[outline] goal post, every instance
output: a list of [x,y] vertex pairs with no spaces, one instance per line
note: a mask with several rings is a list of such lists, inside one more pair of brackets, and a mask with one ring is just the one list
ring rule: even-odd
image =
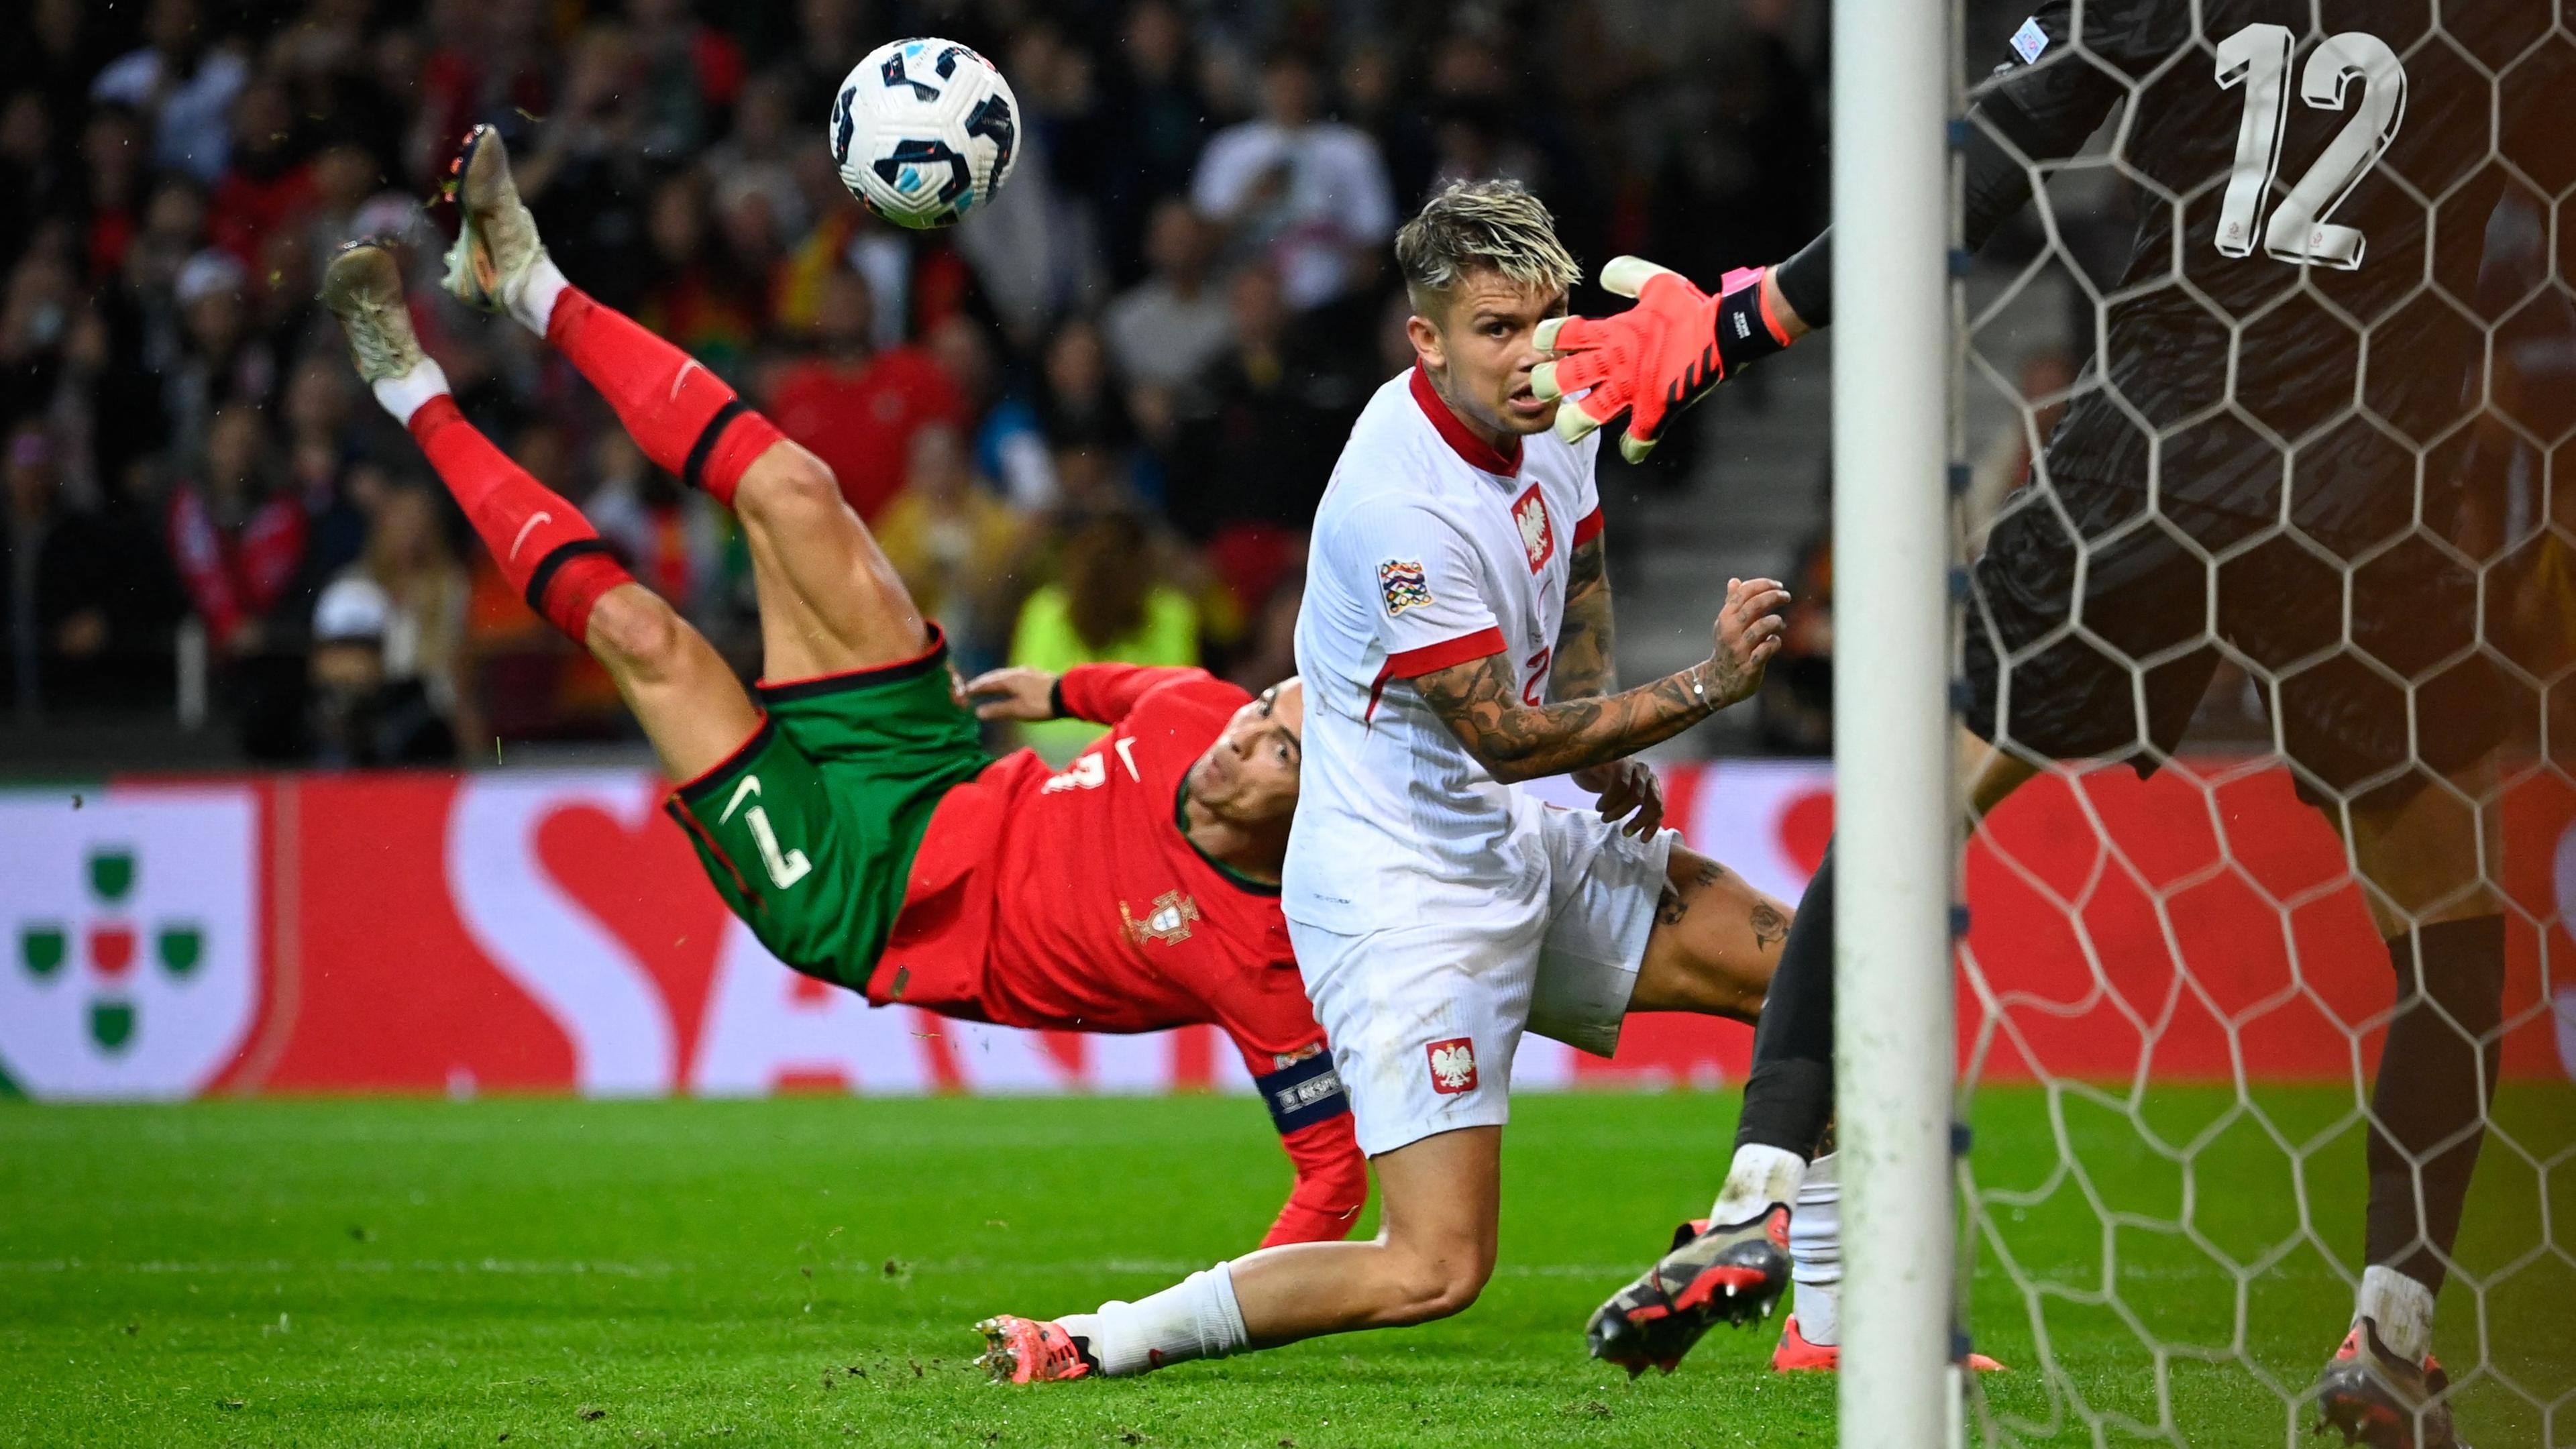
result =
[[1961,1430],[1951,1372],[1955,1242],[1951,1164],[1955,1062],[1951,928],[1960,834],[1952,784],[1950,571],[1955,549],[1949,490],[1952,373],[1950,120],[1955,111],[1949,5],[1913,0],[1835,0],[1832,77],[1835,345],[1833,353],[1836,869],[1838,1143],[1845,1198],[1840,1443],[1853,1449],[1948,1445]]

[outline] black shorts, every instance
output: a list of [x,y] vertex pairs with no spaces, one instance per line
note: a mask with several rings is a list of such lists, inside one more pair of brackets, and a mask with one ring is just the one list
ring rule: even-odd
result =
[[2304,533],[2260,523],[2248,510],[2171,502],[2151,508],[2145,488],[2062,476],[2026,487],[1997,519],[1974,571],[1965,645],[1967,725],[1982,737],[2041,759],[2121,759],[2147,776],[2175,751],[2226,647],[2251,669],[2303,798],[2322,806],[2345,800],[2385,807],[2476,760],[2504,738],[2513,689],[2479,641],[2477,572],[2423,529],[2345,560]]

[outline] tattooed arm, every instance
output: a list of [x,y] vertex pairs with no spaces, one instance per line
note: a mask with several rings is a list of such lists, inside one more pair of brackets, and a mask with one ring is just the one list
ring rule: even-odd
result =
[[[1617,690],[1613,606],[1602,536],[1597,531],[1571,552],[1563,620],[1553,653],[1551,692],[1558,699],[1607,696]],[[1644,762],[1631,757],[1571,772],[1572,783],[1594,794],[1602,820],[1625,821],[1625,832],[1635,837],[1649,835],[1663,824],[1663,802],[1659,777]]]
[[1755,691],[1765,663],[1778,647],[1783,624],[1776,611],[1788,601],[1788,593],[1772,580],[1732,581],[1715,629],[1717,647],[1711,658],[1664,678],[1608,697],[1574,698],[1533,706],[1524,700],[1514,664],[1507,654],[1490,655],[1414,678],[1413,685],[1469,752],[1498,780],[1509,782],[1585,769],[1616,760],[1672,736]]
[[1574,549],[1570,557],[1563,618],[1551,665],[1552,694],[1567,699],[1608,695],[1616,689],[1615,640],[1611,589],[1607,574],[1603,537],[1598,533]]

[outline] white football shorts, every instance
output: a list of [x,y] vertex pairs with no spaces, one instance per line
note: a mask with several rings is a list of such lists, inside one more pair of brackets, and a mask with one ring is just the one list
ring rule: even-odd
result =
[[1511,1064],[1525,1029],[1604,1057],[1614,1053],[1653,924],[1676,831],[1634,839],[1590,810],[1570,810],[1521,797],[1514,832],[1543,877],[1524,893],[1503,891],[1469,922],[1399,923],[1352,936],[1290,921],[1289,928],[1309,997],[1332,1045],[1336,1069],[1351,1101],[1359,1146],[1373,1156],[1449,1130],[1506,1123]]

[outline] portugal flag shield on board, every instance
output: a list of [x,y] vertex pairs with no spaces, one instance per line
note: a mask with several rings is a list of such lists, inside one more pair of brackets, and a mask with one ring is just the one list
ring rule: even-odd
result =
[[0,1070],[19,1090],[40,1098],[180,1098],[201,1092],[237,1054],[257,1015],[256,804],[247,787],[129,793],[50,791],[0,794],[0,1027]]

